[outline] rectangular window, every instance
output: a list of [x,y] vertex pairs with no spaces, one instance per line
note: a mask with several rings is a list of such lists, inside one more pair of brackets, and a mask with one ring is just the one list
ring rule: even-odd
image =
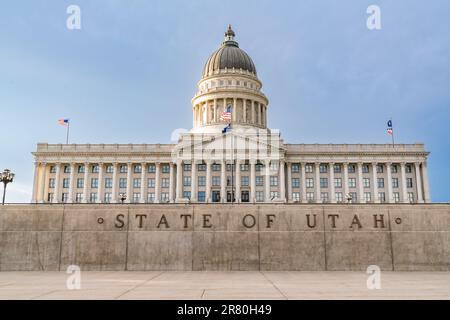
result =
[[51,188],[55,188],[55,178],[51,178],[49,179],[49,183],[48,187]]
[[321,192],[320,197],[321,195],[321,202],[324,203],[328,203],[329,199],[328,197],[328,193],[326,192]]
[[141,186],[141,179],[139,178],[134,178],[133,181],[133,188],[140,188]]
[[[198,185],[199,187],[203,187],[206,186],[206,176],[198,176]],[[214,176],[213,178],[213,183],[214,181]]]
[[[221,185],[221,181],[220,176],[213,176],[212,179],[212,186],[215,186],[216,187]],[[207,177],[204,177],[205,179],[204,179],[206,183],[206,178]]]
[[255,170],[256,172],[260,172],[264,166],[262,164],[258,163],[255,165]]
[[163,203],[168,203],[169,201],[169,193],[164,192],[162,193],[161,194],[160,201]]
[[112,193],[110,192],[106,192],[104,195],[104,202],[107,203],[111,203],[112,199]]
[[385,203],[386,201],[385,192],[379,192],[378,195],[378,199],[379,199],[381,203]]
[[189,191],[183,191],[183,198],[187,199],[191,199],[191,192]]
[[127,173],[128,171],[128,166],[126,165],[120,165],[119,168],[120,173]]
[[292,194],[292,198],[294,202],[299,202],[300,200],[300,193],[298,192],[293,192]]
[[256,176],[255,178],[255,182],[256,186],[264,186],[264,176]]
[[413,179],[411,178],[407,178],[406,180],[406,184],[407,188],[413,188]]
[[412,173],[412,166],[409,164],[405,166],[405,169],[406,173]]
[[149,178],[148,181],[148,188],[155,188],[155,178]]
[[341,173],[342,171],[342,166],[339,164],[335,164],[334,167],[334,173]]
[[270,164],[270,170],[273,171],[278,171],[279,165],[279,163],[275,161],[271,161]]
[[213,164],[212,165],[212,171],[217,171],[215,172],[220,171],[221,171],[221,164],[217,164],[215,163]]
[[327,168],[328,168],[326,164],[321,164],[320,163],[319,168],[320,173],[327,173]]
[[54,166],[50,166],[50,173],[56,173],[56,167]]
[[106,168],[106,173],[113,173],[114,169],[115,168],[111,165],[107,165]]
[[113,179],[111,178],[105,178],[105,188],[107,189],[112,188],[113,185],[112,181],[113,183]]
[[384,171],[384,166],[382,164],[378,164],[377,167],[377,173],[383,173]]
[[77,188],[84,188],[84,178],[78,178],[77,181]]
[[156,166],[153,164],[149,164],[148,167],[148,173],[155,173],[156,171]]
[[278,176],[270,176],[270,185],[271,187],[275,187],[278,186]]
[[141,173],[142,171],[142,166],[140,164],[136,164],[135,166],[134,164],[134,173]]
[[328,179],[326,178],[320,178],[320,187],[323,188],[328,188]]
[[306,188],[314,188],[314,182],[313,178],[306,178],[305,182]]
[[133,195],[132,202],[135,203],[139,203],[140,201],[140,193],[136,192],[134,192]]
[[70,173],[71,171],[71,167],[67,165],[63,167],[65,168],[63,169],[64,173]]
[[83,165],[79,165],[78,168],[78,173],[84,173],[85,171],[85,166]]
[[247,176],[241,176],[241,185],[244,186],[249,186],[249,177]]
[[377,180],[378,188],[384,188],[384,178],[378,178]]
[[127,188],[127,178],[120,178],[119,181],[119,188]]
[[256,201],[259,202],[264,202],[264,192],[260,191],[256,191],[255,193]]
[[92,192],[91,194],[90,192],[90,197],[89,199],[90,203],[96,203],[97,201],[97,194],[96,192]]
[[198,164],[197,169],[198,167],[198,171],[206,171],[207,167],[206,164]]
[[391,172],[394,173],[398,173],[398,166],[394,164],[395,165],[391,165]]
[[161,181],[161,188],[169,188],[170,182],[169,178],[162,178]]
[[309,202],[313,202],[314,200],[314,193],[312,192],[307,192],[306,195],[306,200]]
[[273,199],[277,199],[279,196],[277,191],[271,191],[270,194],[270,198]]
[[349,188],[356,188],[356,178],[349,178]]
[[367,164],[363,164],[362,167],[362,172],[365,173],[369,173],[369,165]]
[[299,173],[300,171],[300,165],[298,164],[292,164],[291,171],[293,173]]
[[81,193],[76,193],[75,200],[76,203],[78,203],[82,202],[83,194]]
[[342,179],[340,178],[335,178],[334,180],[334,184],[335,188],[342,188]]
[[68,193],[62,193],[62,202],[65,203],[68,201]]
[[313,166],[310,164],[306,164],[305,167],[305,172],[308,173],[313,173]]
[[300,188],[300,178],[292,178],[292,187],[295,188]]
[[47,199],[48,202],[53,202],[54,197],[54,193],[48,193],[48,199],[47,197],[48,201]]
[[249,171],[249,164],[240,164],[240,170],[245,172],[248,171]]
[[64,178],[63,181],[63,188],[69,188],[70,180],[69,178]]
[[335,195],[337,204],[338,203],[342,203],[343,201],[343,193],[341,192],[336,192]]
[[93,165],[92,168],[92,173],[99,173],[99,165]]
[[355,173],[356,171],[356,166],[354,164],[350,164],[349,166],[348,164],[348,173]]
[[150,203],[154,203],[155,199],[155,193],[148,193],[147,198],[147,202]]
[[191,164],[184,164],[184,171],[186,172],[190,172],[192,168]]
[[[166,164],[162,165],[162,173],[170,173],[170,166]],[[168,197],[167,198],[168,200]]]
[[351,192],[349,193],[350,195],[351,201],[352,203],[356,203],[357,201],[357,193],[355,192]]
[[98,188],[98,178],[91,178],[91,188]]
[[206,195],[205,191],[199,191],[198,194],[198,202],[205,202],[206,200]]
[[368,178],[363,178],[363,187],[366,188],[370,188],[370,179]]
[[414,197],[414,193],[412,192],[408,192],[408,202],[410,203],[414,203],[415,201]]
[[364,201],[367,203],[371,202],[371,193],[369,192],[365,192],[364,195]]
[[392,186],[393,188],[397,188],[399,187],[399,183],[398,178],[392,178]]
[[184,176],[183,179],[183,186],[187,187],[191,186],[191,177],[189,176]]
[[396,192],[394,192],[393,195],[394,200],[396,203],[400,202],[400,193]]

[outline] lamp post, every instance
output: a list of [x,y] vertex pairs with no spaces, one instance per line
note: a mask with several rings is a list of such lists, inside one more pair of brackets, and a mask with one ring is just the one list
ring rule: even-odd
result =
[[122,204],[123,204],[126,199],[127,198],[126,193],[119,193],[119,197]]
[[15,174],[13,173],[8,169],[3,169],[5,170],[1,173],[0,174],[0,181],[3,182],[4,186],[3,197],[2,201],[2,205],[4,205],[5,201],[6,191],[7,184],[13,181]]

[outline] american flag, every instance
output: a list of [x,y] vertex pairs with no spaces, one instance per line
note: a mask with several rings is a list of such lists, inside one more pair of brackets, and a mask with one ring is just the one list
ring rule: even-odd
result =
[[65,126],[68,126],[69,124],[69,119],[59,119],[58,122],[58,124]]
[[232,108],[231,105],[228,105],[224,110],[220,117],[220,118],[221,121],[225,121],[230,122],[232,118],[232,111],[231,113]]
[[387,129],[387,133],[392,136],[393,134],[393,127],[392,120],[389,120],[387,124],[388,128]]

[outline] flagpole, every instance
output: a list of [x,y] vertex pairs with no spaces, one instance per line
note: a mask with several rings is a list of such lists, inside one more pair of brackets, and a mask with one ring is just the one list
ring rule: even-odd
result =
[[70,120],[67,124],[66,140],[66,144],[68,144],[69,138]]

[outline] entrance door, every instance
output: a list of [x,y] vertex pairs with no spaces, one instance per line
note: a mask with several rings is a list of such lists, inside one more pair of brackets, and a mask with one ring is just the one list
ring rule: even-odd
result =
[[220,202],[220,191],[212,191],[212,202]]
[[249,191],[242,191],[241,194],[241,201],[244,202],[249,202]]
[[235,202],[234,193],[230,192],[227,192],[227,202]]

